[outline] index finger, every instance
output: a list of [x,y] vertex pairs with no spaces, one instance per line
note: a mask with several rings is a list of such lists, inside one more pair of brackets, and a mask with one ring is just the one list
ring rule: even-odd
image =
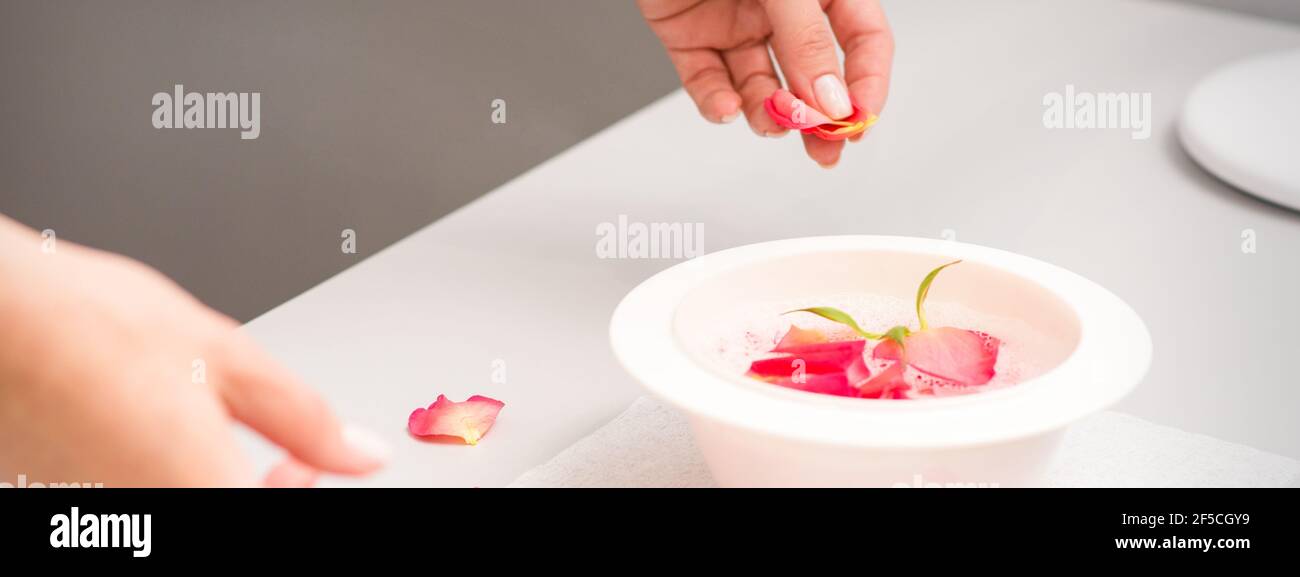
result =
[[837,40],[845,54],[844,69],[850,95],[855,104],[870,113],[880,115],[888,96],[894,48],[893,36],[884,12],[878,0],[833,0],[827,8],[827,14]]
[[322,398],[257,347],[247,336],[241,334],[228,340],[220,392],[231,416],[258,432],[270,441],[286,449],[294,459],[307,466],[324,471],[356,475],[369,473],[381,467],[387,459],[388,450],[383,441],[364,429],[343,425]]
[[819,0],[764,0],[763,5],[772,29],[771,43],[783,75],[792,93],[832,119],[844,118],[852,114],[851,98],[845,86],[838,57],[835,50],[836,40]]

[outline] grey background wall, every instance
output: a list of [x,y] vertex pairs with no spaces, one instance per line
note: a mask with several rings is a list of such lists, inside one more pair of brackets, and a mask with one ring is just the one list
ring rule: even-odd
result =
[[[162,270],[209,304],[241,320],[250,319],[471,200],[676,87],[676,79],[657,42],[642,23],[632,0],[443,0],[439,1],[249,0],[0,0],[0,211],[39,229],[52,228],[61,237],[134,256]],[[262,133],[258,140],[241,140],[234,130],[154,130],[150,96],[181,83],[189,90],[262,92]],[[1300,22],[1300,3],[1293,0],[1184,0]],[[357,231],[357,254],[345,254],[339,249],[344,228]],[[491,124],[491,102],[506,100],[507,124]]]
[[1300,1],[1294,0],[1171,0],[1193,4],[1236,11],[1243,13],[1269,18],[1275,18],[1295,22],[1300,22]]
[[[131,255],[164,271],[209,304],[241,320],[250,319],[480,195],[673,89],[677,78],[630,1],[550,0],[541,3],[512,0],[413,1],[3,0],[0,17],[0,211],[38,229],[53,228],[60,237]],[[151,123],[151,96],[178,83],[198,92],[262,92],[262,132],[257,140],[241,140],[235,130],[156,130]],[[357,254],[341,252],[341,230],[356,230]],[[506,124],[491,123],[492,100],[506,101]]]

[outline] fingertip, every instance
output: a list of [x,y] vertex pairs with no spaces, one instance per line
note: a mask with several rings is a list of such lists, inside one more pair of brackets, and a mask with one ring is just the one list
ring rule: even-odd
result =
[[391,446],[378,434],[368,429],[352,424],[347,424],[342,429],[341,436],[344,444],[351,453],[355,456],[359,472],[370,472],[382,468],[391,459],[392,451]]
[[724,52],[724,59],[732,73],[733,85],[741,99],[741,109],[745,115],[752,132],[761,137],[779,137],[784,135],[787,131],[775,122],[768,112],[766,106],[766,101],[781,86],[766,43],[756,43],[751,45],[735,48]]
[[752,131],[758,136],[768,138],[779,138],[787,134],[788,130],[776,124],[767,114],[765,110],[760,108],[759,112],[751,113],[749,120],[749,124]]
[[701,107],[704,117],[711,122],[722,124],[728,124],[738,118],[741,113],[741,97],[733,91],[724,91],[720,90],[709,96]]
[[308,466],[321,471],[337,474],[359,476],[370,474],[384,467],[390,460],[392,453],[391,446],[378,434],[368,429],[353,424],[333,425],[333,432],[324,432],[319,444],[307,452],[291,452],[294,458]]
[[807,155],[820,166],[824,168],[832,168],[838,164],[844,145],[844,141],[831,141],[823,140],[812,135],[803,135]]
[[857,80],[851,84],[850,89],[851,97],[854,103],[865,111],[878,117],[881,115],[887,101],[889,88],[888,79],[882,76],[868,76]]
[[828,116],[833,119],[843,119],[853,114],[852,100],[845,83],[838,73],[826,73],[814,80],[813,89],[820,109]]
[[263,486],[269,488],[304,488],[313,486],[319,477],[319,471],[293,458],[288,458],[271,469],[263,481]]
[[390,453],[386,443],[375,434],[354,426],[345,426],[334,413],[325,399],[255,346],[247,345],[230,350],[228,368],[222,375],[220,391],[231,416],[258,432],[271,442],[285,449],[298,462],[323,472],[353,475],[367,474],[383,466]]

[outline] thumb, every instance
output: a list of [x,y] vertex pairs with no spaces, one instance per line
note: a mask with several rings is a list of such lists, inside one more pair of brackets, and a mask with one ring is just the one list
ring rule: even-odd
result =
[[357,475],[371,472],[383,466],[389,455],[389,447],[376,434],[355,426],[343,426],[321,397],[272,359],[244,335],[237,334],[221,372],[220,394],[232,416],[288,451],[292,457],[306,466],[328,472]]

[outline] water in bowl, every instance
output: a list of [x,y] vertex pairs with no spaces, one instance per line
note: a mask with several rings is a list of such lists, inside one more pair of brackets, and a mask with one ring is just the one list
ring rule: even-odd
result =
[[[914,301],[890,296],[854,294],[828,296],[780,302],[754,302],[737,305],[723,317],[731,322],[716,323],[716,333],[694,341],[709,344],[702,358],[716,370],[728,374],[745,374],[753,361],[780,355],[770,352],[792,325],[823,332],[833,340],[853,340],[862,338],[846,327],[808,313],[781,314],[787,311],[816,306],[834,306],[852,315],[863,329],[872,332],[883,332],[893,326],[906,325],[914,330],[918,328]],[[1001,340],[994,377],[985,385],[961,386],[934,379],[909,368],[906,379],[912,388],[906,397],[920,399],[973,393],[1007,387],[1041,375],[1048,368],[1036,359],[1047,358],[1060,344],[1022,320],[985,314],[954,302],[931,301],[926,304],[927,319],[931,327],[946,326],[983,332]],[[870,351],[879,341],[871,341],[866,345],[865,360],[873,375],[887,367],[889,362],[872,360]]]

